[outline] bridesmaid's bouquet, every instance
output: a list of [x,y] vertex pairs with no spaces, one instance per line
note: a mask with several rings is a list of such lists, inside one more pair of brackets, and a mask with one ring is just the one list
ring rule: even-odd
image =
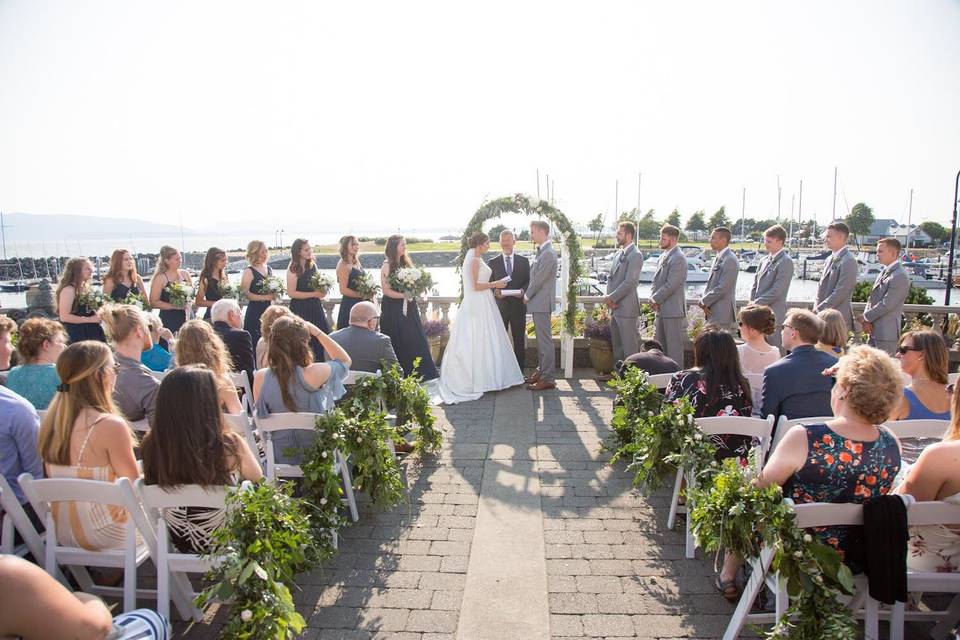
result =
[[434,285],[431,275],[426,270],[414,267],[400,268],[389,276],[390,285],[393,289],[408,298],[413,298],[428,292]]
[[254,293],[261,295],[272,295],[277,300],[286,293],[285,283],[279,278],[273,276],[269,276],[250,286]]
[[381,288],[373,273],[363,273],[357,280],[354,289],[361,297],[368,299],[372,299],[379,295]]
[[238,287],[225,278],[225,279],[219,282],[218,285],[219,292],[222,299],[230,299],[239,300],[240,296],[240,292]]
[[121,304],[133,306],[141,310],[149,310],[150,308],[145,298],[142,294],[138,294],[131,291],[126,296],[120,303]]
[[314,291],[320,291],[324,297],[334,284],[334,280],[330,275],[317,270],[310,279],[310,285]]
[[189,302],[193,299],[194,294],[192,287],[183,282],[170,282],[165,286],[169,293],[169,302],[175,309],[185,309]]
[[75,303],[77,307],[84,306],[90,311],[97,311],[108,302],[108,297],[104,295],[101,291],[90,289],[88,288],[77,295]]

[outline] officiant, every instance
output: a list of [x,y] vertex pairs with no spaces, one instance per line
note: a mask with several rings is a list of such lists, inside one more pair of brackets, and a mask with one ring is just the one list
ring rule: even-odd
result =
[[[496,301],[506,329],[512,337],[514,350],[519,367],[523,371],[525,362],[526,306],[523,301],[523,293],[529,285],[530,271],[530,264],[527,258],[518,254],[514,250],[516,240],[512,230],[503,230],[499,237],[502,252],[487,262],[492,271],[490,281],[492,282],[509,276],[511,279],[504,290],[495,290]],[[518,291],[520,295],[503,295]]]

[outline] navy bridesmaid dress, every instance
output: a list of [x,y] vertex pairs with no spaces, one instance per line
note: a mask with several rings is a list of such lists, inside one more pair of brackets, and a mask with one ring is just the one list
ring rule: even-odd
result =
[[[349,317],[350,311],[354,305],[362,301],[364,299],[343,295],[341,300],[336,323],[336,327],[338,330],[349,326]],[[352,267],[348,279],[348,288],[355,289],[360,278],[364,275],[364,271],[356,267]]]
[[418,356],[421,360],[417,371],[425,381],[438,378],[439,374],[430,352],[429,345],[420,318],[417,305],[413,300],[407,303],[406,316],[403,312],[404,300],[385,296],[382,298],[380,331],[390,337],[395,352],[405,375],[409,375],[413,370],[413,362]]
[[[318,327],[326,334],[330,334],[330,328],[323,309],[321,300],[317,298],[297,299],[291,298],[290,309],[294,314]],[[297,277],[296,292],[310,292],[315,291],[310,282],[317,270],[317,265],[313,265]],[[311,346],[316,363],[325,361],[325,353],[319,341],[311,336]]]
[[[243,328],[250,333],[253,346],[255,348],[261,336],[260,320],[263,313],[272,303],[271,301],[248,301],[244,317],[244,323]],[[273,271],[271,267],[267,266],[267,274],[266,276],[251,267],[247,267],[252,271],[252,279],[250,287],[251,291],[255,291],[257,283],[273,275]]]

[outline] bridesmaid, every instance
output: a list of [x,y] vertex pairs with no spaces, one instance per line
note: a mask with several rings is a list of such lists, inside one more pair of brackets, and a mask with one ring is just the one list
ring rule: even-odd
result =
[[109,263],[108,272],[104,278],[102,287],[103,293],[114,301],[121,302],[130,294],[136,295],[145,298],[146,288],[142,277],[137,273],[135,260],[128,249],[117,249],[112,253]]
[[182,261],[182,256],[176,248],[165,245],[161,247],[154,275],[151,283],[149,304],[153,307],[160,310],[159,315],[164,327],[175,334],[186,321],[186,309],[179,309],[170,304],[170,296],[169,285],[173,283],[182,283],[192,287],[192,281],[188,272],[180,268]]
[[408,303],[406,315],[403,314],[404,295],[390,288],[389,276],[401,268],[413,267],[413,263],[407,255],[405,241],[402,235],[393,235],[387,241],[385,251],[386,258],[381,269],[381,285],[383,294],[381,316],[381,332],[389,336],[405,376],[412,372],[415,358],[421,358],[418,370],[424,381],[438,378],[439,374],[430,353],[428,342],[421,322],[417,305],[414,300]]
[[365,274],[359,259],[359,243],[356,237],[352,235],[347,235],[340,239],[340,259],[336,267],[336,273],[339,289],[342,296],[336,324],[338,330],[349,326],[349,317],[350,311],[355,304],[366,299],[355,290],[358,279]]
[[77,301],[78,296],[89,291],[93,268],[89,260],[83,257],[69,259],[61,278],[55,296],[57,303],[59,319],[66,329],[71,343],[87,340],[106,341],[97,311],[89,309]]
[[266,244],[258,239],[248,243],[246,257],[250,266],[244,270],[241,279],[240,287],[248,302],[244,316],[244,323],[243,328],[250,333],[252,342],[255,348],[261,334],[260,325],[260,316],[275,299],[273,294],[264,295],[251,292],[251,288],[259,282],[274,274],[267,263],[269,256]]
[[[299,238],[293,242],[291,249],[291,260],[286,277],[287,294],[291,297],[290,310],[296,315],[320,328],[326,334],[331,333],[321,301],[326,294],[319,291],[315,291],[311,285],[311,279],[318,270],[316,264],[312,247],[307,239]],[[313,352],[315,362],[325,362],[324,351],[320,343],[315,337],[311,337],[311,348]]]
[[220,283],[226,281],[227,277],[225,270],[227,262],[226,252],[216,247],[210,247],[207,252],[204,261],[204,265],[198,279],[198,286],[194,303],[195,308],[206,308],[204,319],[208,322],[212,322],[210,309],[215,301],[221,300]]

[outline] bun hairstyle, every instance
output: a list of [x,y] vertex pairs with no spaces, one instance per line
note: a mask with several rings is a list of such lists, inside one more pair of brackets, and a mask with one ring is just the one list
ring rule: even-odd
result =
[[45,342],[54,340],[57,336],[62,336],[66,342],[67,335],[63,329],[63,325],[56,321],[44,318],[29,318],[19,328],[17,347],[18,354],[29,364],[39,356]]
[[164,273],[169,269],[167,264],[168,260],[178,253],[178,250],[172,246],[164,245],[159,249],[159,255],[155,269],[154,278]]
[[246,253],[246,258],[249,264],[255,264],[255,262],[258,258],[260,251],[268,248],[262,240],[254,240],[248,243]]
[[749,304],[740,310],[739,317],[739,321],[743,324],[766,335],[771,335],[775,332],[776,326],[775,316],[769,306]]
[[468,245],[470,249],[474,249],[488,242],[489,242],[489,236],[485,233],[478,231],[473,233],[470,237],[468,241]]

